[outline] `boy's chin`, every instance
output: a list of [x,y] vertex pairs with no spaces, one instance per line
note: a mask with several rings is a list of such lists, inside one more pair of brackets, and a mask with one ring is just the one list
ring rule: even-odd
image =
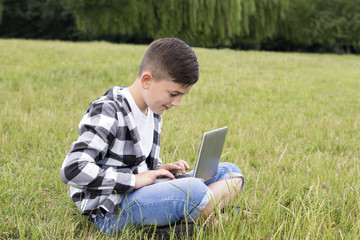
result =
[[162,114],[167,110],[171,108],[167,108],[163,106],[163,107],[155,109],[152,109],[150,108],[152,112],[155,112],[153,113],[160,115]]
[[166,111],[164,110],[156,110],[158,111],[153,111],[154,113],[160,115],[164,113]]
[[150,108],[151,111],[156,114],[161,115],[164,111],[165,110],[159,109],[152,109]]

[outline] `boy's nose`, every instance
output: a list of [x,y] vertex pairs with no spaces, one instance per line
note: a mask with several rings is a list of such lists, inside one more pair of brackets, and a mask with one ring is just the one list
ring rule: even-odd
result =
[[181,99],[182,96],[179,96],[174,99],[173,100],[171,103],[173,107],[174,105],[176,107],[180,105]]

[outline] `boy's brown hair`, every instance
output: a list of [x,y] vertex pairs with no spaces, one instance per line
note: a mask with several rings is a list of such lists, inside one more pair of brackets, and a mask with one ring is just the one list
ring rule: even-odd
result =
[[175,82],[184,86],[189,86],[195,84],[199,78],[199,64],[197,60],[197,57],[189,45],[177,38],[167,38],[153,41],[149,46],[143,58],[139,68],[138,77],[146,70],[150,71],[155,79],[160,80],[170,77]]

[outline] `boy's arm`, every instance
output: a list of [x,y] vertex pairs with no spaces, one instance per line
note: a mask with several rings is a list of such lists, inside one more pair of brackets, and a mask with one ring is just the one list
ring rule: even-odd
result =
[[116,172],[114,168],[110,168],[104,169],[99,167],[96,162],[103,159],[107,152],[109,145],[115,137],[118,127],[117,111],[112,103],[102,101],[92,104],[80,123],[79,134],[78,140],[72,144],[70,151],[64,161],[61,171],[61,177],[63,182],[77,188],[106,191],[107,190],[111,193],[115,192],[120,193],[127,193],[132,191],[135,186],[135,176],[130,173],[122,173]]

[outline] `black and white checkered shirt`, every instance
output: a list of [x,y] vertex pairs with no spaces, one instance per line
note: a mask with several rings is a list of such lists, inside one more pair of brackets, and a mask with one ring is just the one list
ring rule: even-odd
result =
[[135,180],[138,165],[145,160],[149,170],[155,169],[162,163],[159,157],[160,147],[160,138],[162,123],[160,115],[154,113],[154,132],[153,145],[149,156],[146,158],[143,152],[140,136],[128,100],[122,95],[120,91],[123,87],[113,87],[107,91],[104,95],[91,104],[81,121],[79,125],[79,139],[73,143],[68,154],[65,159],[61,171],[61,177],[63,182],[70,185],[70,196],[77,206],[83,215],[102,216],[106,212],[115,212],[124,195],[134,190]]

